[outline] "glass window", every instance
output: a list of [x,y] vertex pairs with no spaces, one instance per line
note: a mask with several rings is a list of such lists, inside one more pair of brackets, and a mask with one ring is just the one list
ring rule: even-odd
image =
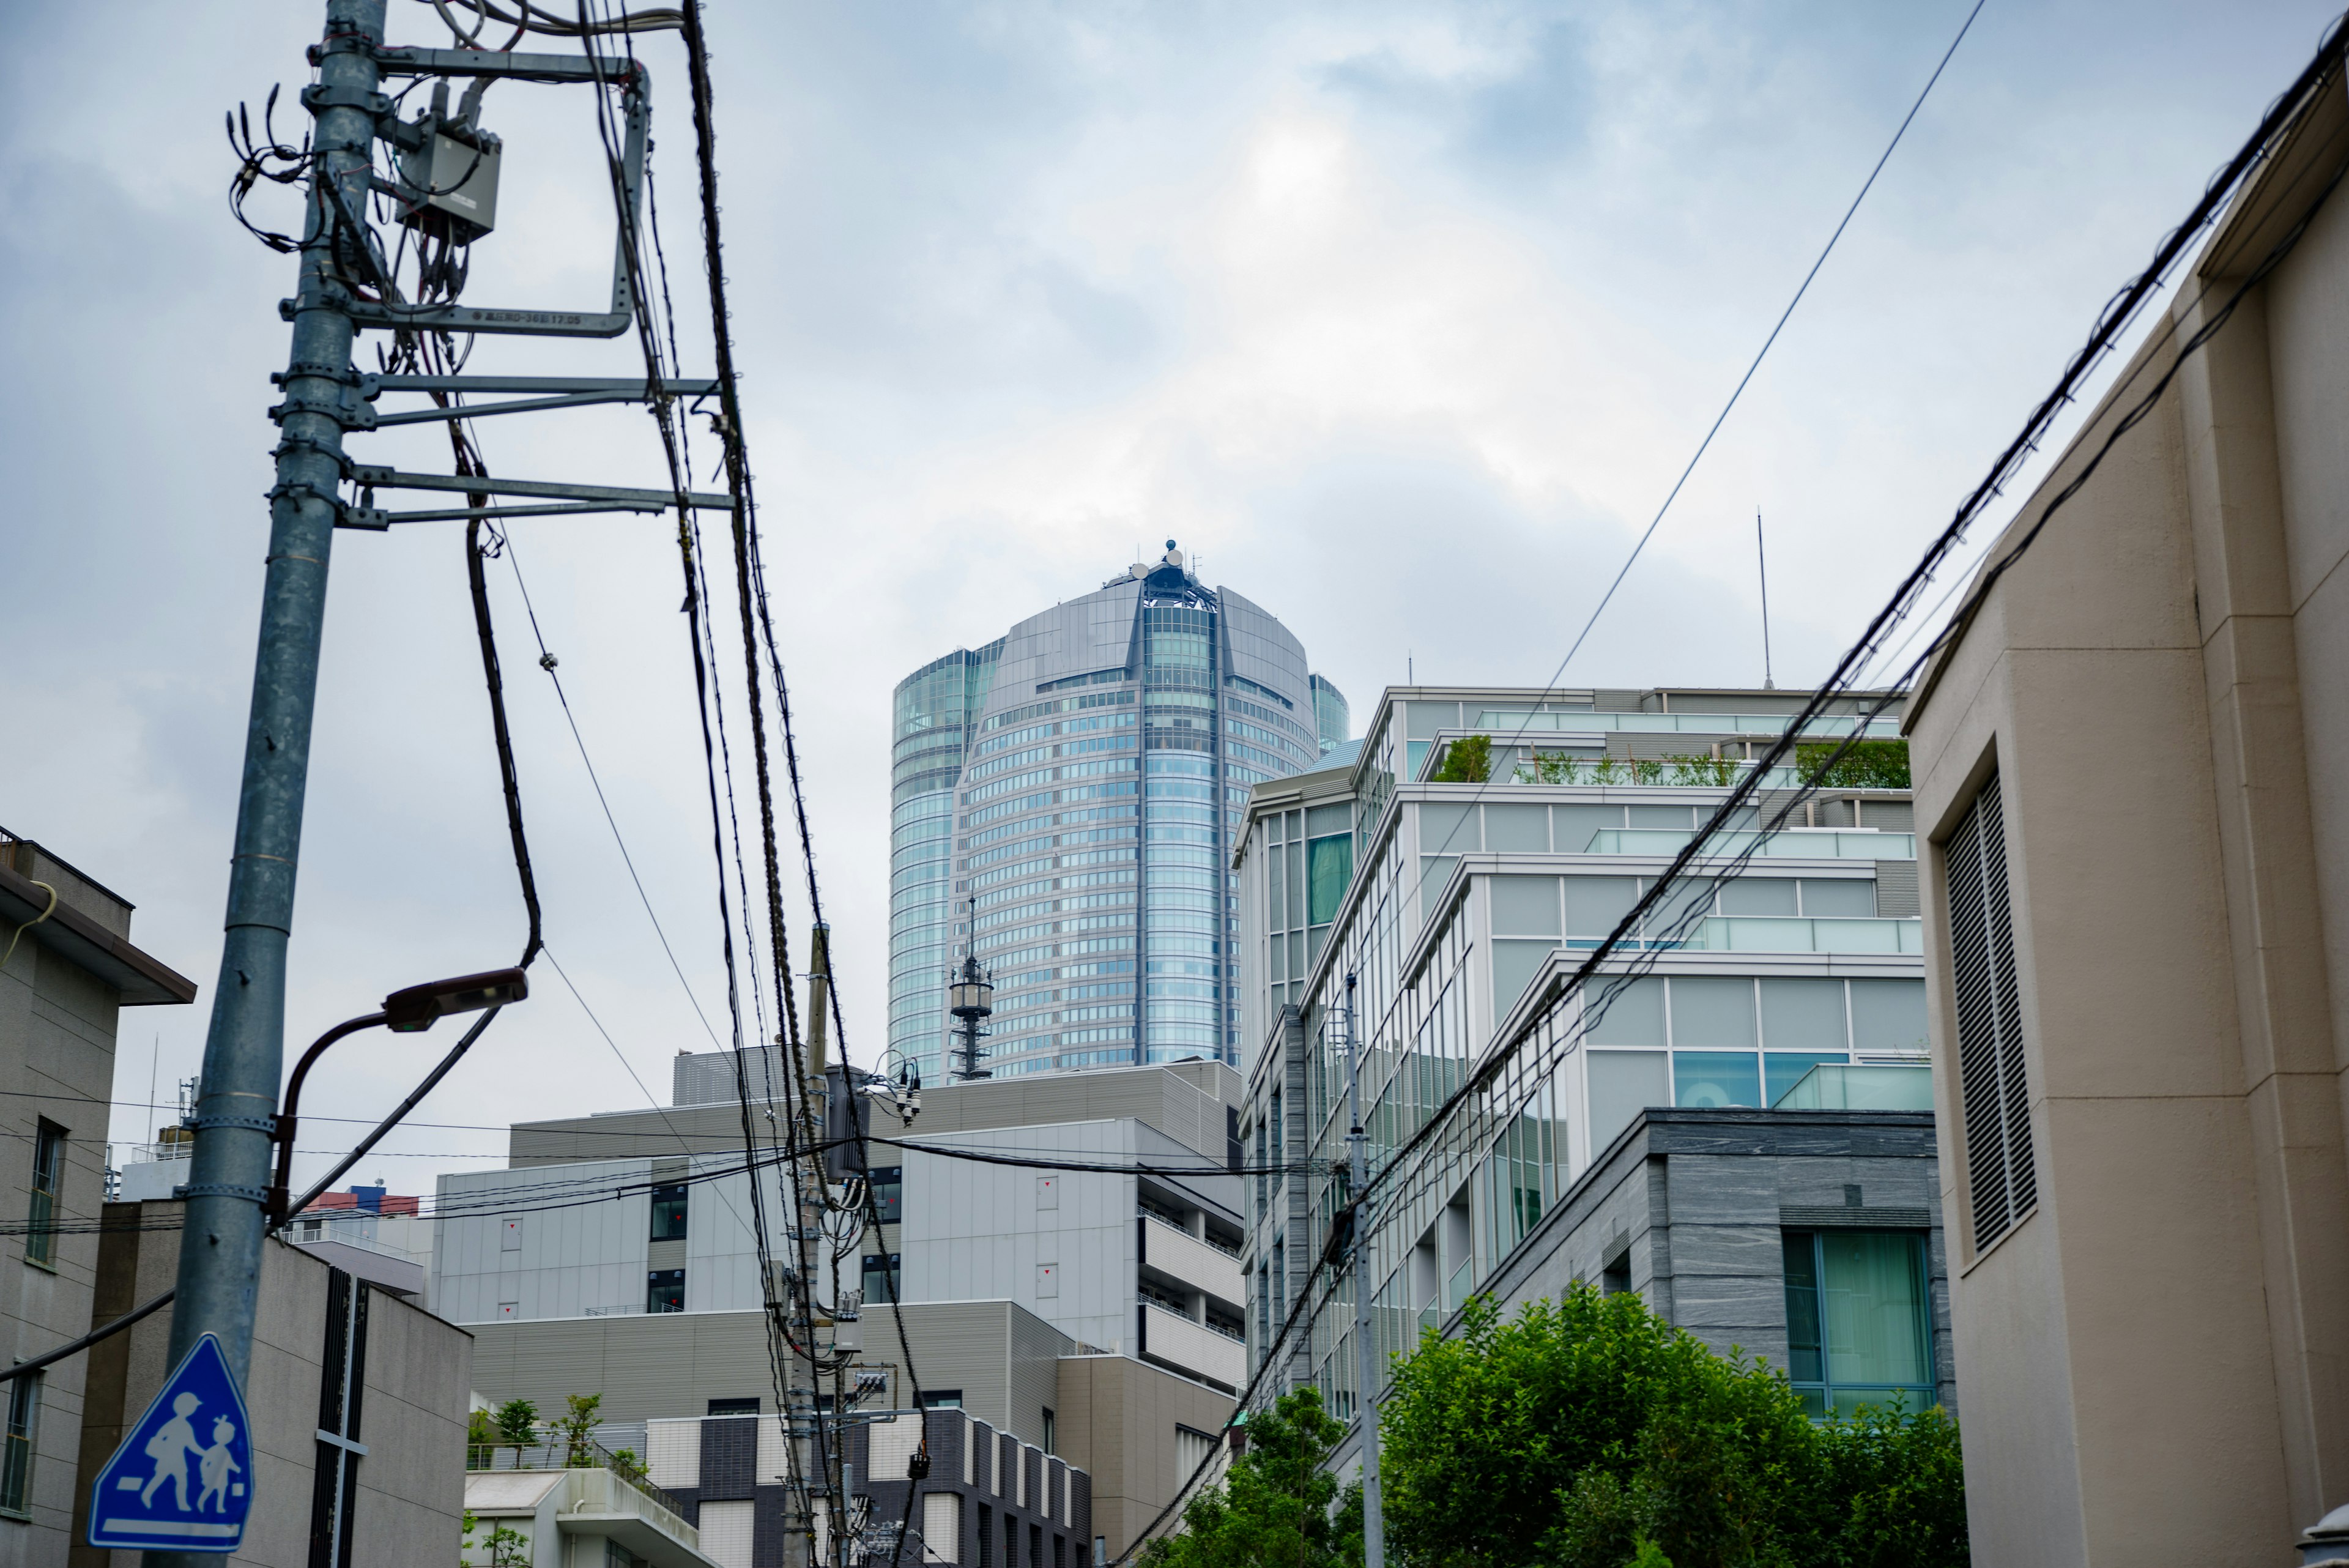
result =
[[648,1272],[647,1312],[650,1314],[680,1313],[685,1310],[684,1270],[667,1270]]
[[1679,805],[1633,805],[1629,807],[1629,826],[1633,828],[1647,828],[1689,830],[1696,825],[1692,807]]
[[1564,878],[1565,931],[1573,936],[1602,937],[1611,931],[1631,907],[1637,898],[1635,879],[1626,877],[1577,877]]
[[1763,1044],[1769,1048],[1841,1052],[1846,1045],[1844,983],[1841,980],[1764,978],[1760,982]]
[[1420,859],[1420,905],[1423,918],[1432,914],[1436,901],[1448,883],[1453,868],[1459,857],[1455,856],[1422,856]]
[[1806,917],[1847,918],[1873,918],[1878,914],[1873,879],[1837,878],[1834,879],[1804,878],[1800,881],[1802,913]]
[[896,1299],[895,1285],[902,1281],[901,1254],[867,1254],[863,1256],[861,1285],[864,1301],[871,1303],[890,1303]]
[[1349,884],[1352,867],[1352,836],[1349,833],[1309,840],[1307,846],[1309,860],[1309,924],[1321,924],[1332,920]]
[[1670,981],[1672,1044],[1683,1046],[1754,1046],[1756,1040],[1753,981],[1744,978],[1709,977],[1676,977]]
[[1768,917],[1792,917],[1799,914],[1795,880],[1784,877],[1744,877],[1729,881],[1721,888],[1720,912],[1725,916]]
[[26,1254],[27,1260],[46,1264],[54,1260],[56,1233],[55,1225],[61,1190],[64,1159],[67,1135],[65,1129],[45,1120],[38,1121],[34,1155]]
[[1544,806],[1507,803],[1484,806],[1485,846],[1490,850],[1545,853],[1549,850],[1548,826]]
[[880,1222],[885,1224],[899,1223],[901,1217],[903,1185],[903,1167],[873,1168],[869,1173],[872,1195],[880,1216]]
[[1862,1051],[1924,1052],[1928,1043],[1923,981],[1868,979],[1850,981],[1853,1048]]
[[1814,1417],[1851,1414],[1862,1407],[1902,1400],[1913,1410],[1935,1403],[1925,1277],[1925,1236],[1899,1231],[1785,1231],[1784,1237],[1789,1344],[1788,1375]]
[[24,1516],[28,1512],[29,1489],[36,1431],[44,1375],[36,1372],[19,1376],[11,1384],[5,1441],[5,1453],[0,1453],[0,1511]]
[[1421,852],[1424,854],[1476,852],[1480,847],[1479,832],[1473,806],[1429,803],[1420,805],[1418,823]]
[[1496,1021],[1517,1001],[1537,971],[1557,946],[1555,940],[1500,940],[1492,943],[1492,965],[1494,987],[1494,1016]]
[[1498,934],[1557,937],[1561,935],[1557,877],[1502,875],[1492,878],[1489,885],[1493,930]]
[[1666,1053],[1600,1051],[1587,1053],[1587,1072],[1588,1084],[1590,1146],[1594,1158],[1628,1127],[1643,1107],[1670,1104]]
[[1673,1053],[1674,1105],[1697,1107],[1756,1106],[1761,1106],[1759,1065],[1756,1054],[1751,1052],[1678,1051]]
[[673,1185],[652,1189],[649,1241],[684,1241],[688,1233],[688,1188],[683,1185]]
[[1551,806],[1552,826],[1556,852],[1579,854],[1587,850],[1593,834],[1603,829],[1620,829],[1624,825],[1624,807],[1618,805],[1574,804]]
[[1663,980],[1650,977],[1625,983],[1612,980],[1602,981],[1586,1002],[1589,1040],[1596,1044],[1664,1045]]

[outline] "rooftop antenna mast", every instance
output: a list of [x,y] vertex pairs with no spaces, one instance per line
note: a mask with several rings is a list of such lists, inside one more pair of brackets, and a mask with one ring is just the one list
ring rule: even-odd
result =
[[1764,546],[1762,513],[1757,506],[1756,514],[1757,560],[1760,580],[1762,625],[1765,668],[1764,690],[1775,690],[1775,680],[1772,673],[1767,602],[1766,556]]
[[949,1012],[955,1019],[958,1042],[951,1054],[950,1076],[962,1082],[991,1078],[991,1071],[981,1066],[986,1055],[979,1043],[987,1035],[982,1024],[992,1013],[993,985],[990,974],[980,966],[975,955],[976,896],[970,899],[972,940],[959,966],[949,974]]

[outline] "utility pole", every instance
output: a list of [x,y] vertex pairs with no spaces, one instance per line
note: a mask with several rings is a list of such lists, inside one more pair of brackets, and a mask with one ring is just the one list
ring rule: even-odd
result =
[[[310,186],[271,505],[271,533],[226,911],[224,945],[205,1047],[166,1366],[176,1366],[207,1332],[215,1335],[239,1386],[248,1389],[258,1274],[261,1267],[283,1052],[286,973],[328,571],[345,465],[343,421],[355,329],[340,290],[329,286],[335,224],[328,218],[329,183],[350,211],[367,210],[377,115],[384,109],[376,49],[383,43],[386,0],[328,0],[316,81],[302,96],[316,121],[316,174]],[[147,1552],[149,1564],[190,1568],[225,1562],[218,1553]]]
[[1347,973],[1345,1021],[1348,1079],[1350,1181],[1355,1207],[1351,1225],[1356,1304],[1357,1407],[1363,1493],[1365,1568],[1384,1568],[1382,1518],[1379,1482],[1380,1453],[1378,1396],[1381,1384],[1371,1309],[1372,1274],[1366,1140],[1360,1103],[1360,1046],[1356,1021],[1356,974]]

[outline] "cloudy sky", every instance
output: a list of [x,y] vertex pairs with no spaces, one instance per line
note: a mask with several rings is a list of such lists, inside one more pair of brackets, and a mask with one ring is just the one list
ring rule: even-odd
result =
[[[1952,37],[1971,0],[1877,4],[711,4],[728,260],[775,597],[855,1056],[870,1061],[884,1014],[890,689],[915,666],[1099,583],[1166,536],[1288,624],[1362,714],[1389,682],[1546,680]],[[214,975],[271,483],[270,372],[285,364],[293,267],[231,222],[222,110],[304,81],[316,4],[16,5],[0,103],[0,818],[138,903],[136,940],[203,985],[198,1006],[125,1013],[111,1137],[147,1137],[149,1089],[196,1070]],[[2332,0],[2199,5],[1992,0],[1568,681],[1758,682],[1753,514],[1768,518],[1779,680],[1816,679],[2050,383],[2092,319],[2313,50]],[[674,536],[657,521],[528,522],[492,577],[549,942],[613,1043],[548,970],[422,1113],[362,1174],[410,1191],[502,1152],[499,1124],[665,1099],[671,1054],[727,1033],[709,826]],[[406,982],[512,961],[523,935],[454,527],[337,539],[289,1001],[289,1033],[303,1039]],[[577,91],[501,85],[484,112],[506,142],[499,231],[478,247],[470,303],[593,308],[608,286],[611,221],[588,102]],[[640,410],[483,421],[484,455],[501,473],[658,485],[659,452]],[[709,365],[680,48],[653,36],[660,214],[687,370]],[[452,1031],[343,1048],[306,1102],[320,1117],[378,1114]],[[634,891],[531,638],[524,582],[614,814],[684,972],[673,972]],[[634,347],[482,339],[473,369],[625,375]],[[445,441],[391,431],[355,441],[366,459],[447,468]],[[395,41],[440,42],[429,6],[391,0]],[[316,1120],[303,1145],[332,1150],[349,1127]]]

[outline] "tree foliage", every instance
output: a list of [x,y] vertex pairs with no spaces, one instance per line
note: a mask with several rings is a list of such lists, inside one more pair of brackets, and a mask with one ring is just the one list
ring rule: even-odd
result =
[[526,1447],[536,1441],[537,1408],[532,1401],[518,1397],[507,1401],[498,1407],[492,1417],[499,1439],[502,1444],[518,1448]]
[[595,1449],[594,1432],[600,1417],[601,1393],[593,1395],[570,1395],[566,1398],[567,1411],[555,1424],[556,1432],[564,1447],[564,1466],[569,1467],[591,1467],[600,1463]]
[[1154,1540],[1142,1555],[1143,1568],[1346,1568],[1361,1561],[1361,1501],[1359,1484],[1340,1489],[1325,1463],[1347,1428],[1322,1410],[1319,1389],[1307,1387],[1281,1396],[1269,1410],[1252,1413],[1246,1421],[1247,1450],[1234,1460],[1221,1483],[1205,1489],[1185,1510],[1182,1533]]
[[1471,1303],[1457,1338],[1428,1340],[1396,1369],[1393,1392],[1381,1407],[1383,1513],[1391,1555],[1410,1568],[1959,1568],[1968,1561],[1955,1427],[1941,1411],[1871,1413],[1858,1422],[1814,1425],[1782,1374],[1737,1355],[1723,1359],[1653,1314],[1631,1293],[1605,1297],[1583,1284],[1557,1302],[1536,1301],[1506,1324],[1488,1302]]
[[1453,741],[1429,782],[1452,783],[1485,783],[1490,777],[1492,763],[1492,740],[1488,734],[1470,734]]
[[1857,740],[1840,759],[1827,765],[1843,742],[1801,742],[1796,748],[1797,771],[1804,781],[1829,788],[1889,789],[1905,790],[1912,787],[1908,741],[1900,739]]

